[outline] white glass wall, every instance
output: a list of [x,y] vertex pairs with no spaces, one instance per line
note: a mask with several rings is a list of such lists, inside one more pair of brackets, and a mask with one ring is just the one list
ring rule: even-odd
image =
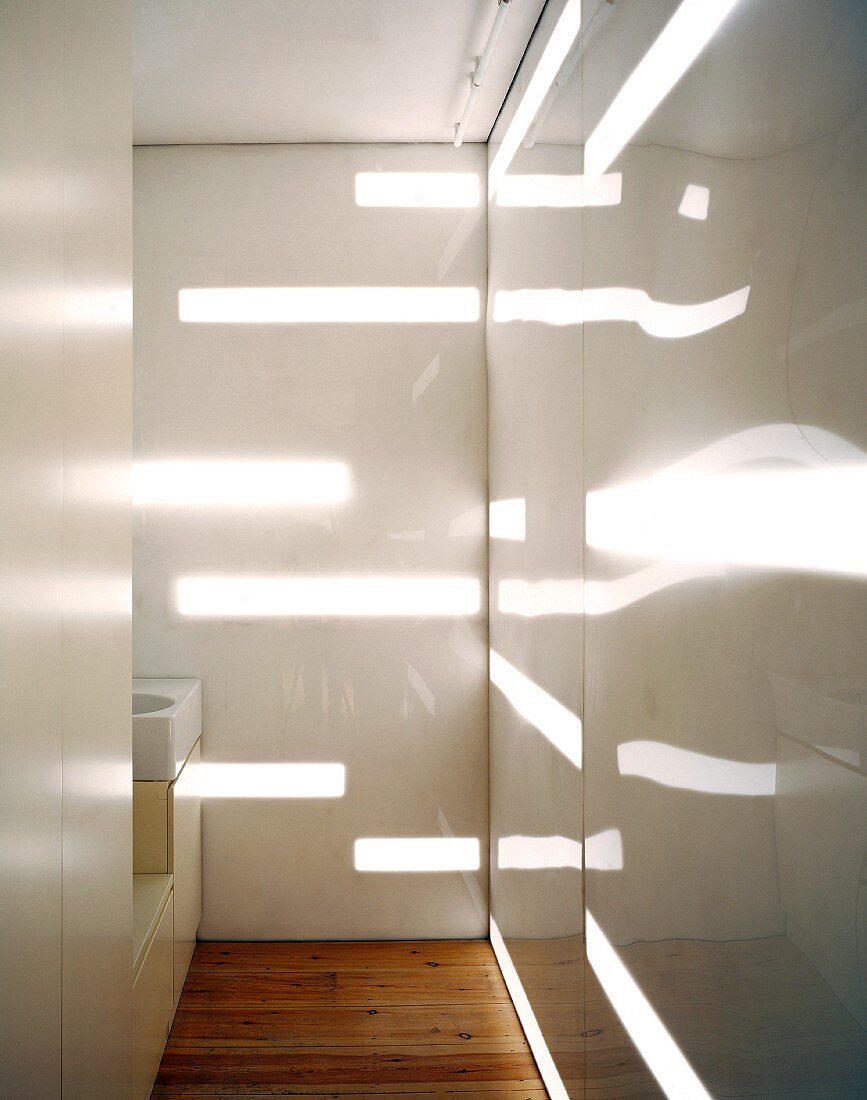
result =
[[549,3],[491,143],[489,347],[492,499],[523,499],[523,538],[491,541],[492,911],[551,1057],[549,1087],[562,1095],[712,1095],[857,1095],[867,1084],[867,740],[867,548],[863,512],[867,465],[864,353],[867,11],[846,1],[619,0],[586,4]]

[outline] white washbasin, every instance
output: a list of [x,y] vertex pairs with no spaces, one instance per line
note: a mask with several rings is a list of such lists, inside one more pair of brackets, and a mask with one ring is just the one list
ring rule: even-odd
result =
[[201,682],[197,679],[132,679],[133,780],[170,781],[175,779],[201,732],[202,724]]

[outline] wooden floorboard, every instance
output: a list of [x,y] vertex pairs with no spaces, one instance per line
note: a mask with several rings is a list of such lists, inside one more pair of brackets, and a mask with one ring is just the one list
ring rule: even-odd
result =
[[407,1100],[454,1095],[479,1100],[546,1100],[547,1096],[489,944],[482,941],[417,941],[377,943],[202,943],[197,946],[153,1091],[153,1097],[206,1097],[210,1100],[242,1100],[266,1096],[366,1097],[395,1095]]

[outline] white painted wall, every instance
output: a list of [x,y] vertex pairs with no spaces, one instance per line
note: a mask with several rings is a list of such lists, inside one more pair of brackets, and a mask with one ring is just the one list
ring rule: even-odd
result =
[[2,857],[0,972],[0,1095],[25,1098],[126,1096],[130,1087],[131,908],[130,553],[128,478],[131,444],[131,136],[129,4],[35,0],[0,5],[0,147],[3,328],[3,395],[0,410],[4,510],[0,574],[0,755],[0,850]]
[[[185,616],[178,610],[175,585],[184,576],[337,577],[463,578],[480,586],[484,575],[485,425],[484,322],[428,324],[193,324],[178,319],[178,290],[199,287],[385,286],[485,288],[485,219],[482,205],[467,210],[360,208],[354,190],[358,171],[484,173],[484,150],[477,146],[340,146],[142,148],[136,151],[136,461],[337,461],[349,467],[349,499],[324,505],[206,506],[198,493],[188,506],[144,506],[135,520],[135,675],[201,677],[204,688],[203,759],[213,764],[332,762],[347,768],[343,798],[206,798],[204,808],[204,907],[200,935],[206,938],[352,938],[483,935],[486,930],[487,756],[484,613],[385,617]],[[479,839],[482,869],[478,872],[404,873],[357,872],[353,864],[353,841],[365,837],[452,837]]]

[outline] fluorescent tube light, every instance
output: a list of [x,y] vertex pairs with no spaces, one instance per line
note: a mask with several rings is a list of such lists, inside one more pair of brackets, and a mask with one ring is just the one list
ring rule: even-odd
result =
[[331,461],[168,460],[136,463],[133,468],[133,505],[157,505],[248,508],[264,506],[333,504],[345,501],[349,495],[349,471],[345,464]]
[[292,576],[284,577],[234,576],[187,576],[177,581],[177,609],[182,616],[206,618],[319,617],[360,617],[455,616],[472,615],[479,611],[481,598],[479,581],[469,577],[379,576]]
[[179,320],[188,323],[240,324],[416,323],[474,322],[480,317],[480,295],[476,287],[361,287],[248,287],[186,288],[179,291]]
[[405,873],[463,871],[474,871],[480,868],[480,846],[477,838],[455,837],[410,837],[406,838],[376,837],[356,839],[354,847],[354,863],[356,871],[369,872],[398,872]]
[[493,198],[506,174],[514,156],[544,100],[579,32],[581,24],[581,0],[568,0],[545,46],[538,63],[490,165],[488,176],[488,200]]
[[481,200],[479,175],[472,173],[442,172],[360,172],[355,175],[355,198],[358,206],[367,207],[411,208],[471,208],[479,206]]

